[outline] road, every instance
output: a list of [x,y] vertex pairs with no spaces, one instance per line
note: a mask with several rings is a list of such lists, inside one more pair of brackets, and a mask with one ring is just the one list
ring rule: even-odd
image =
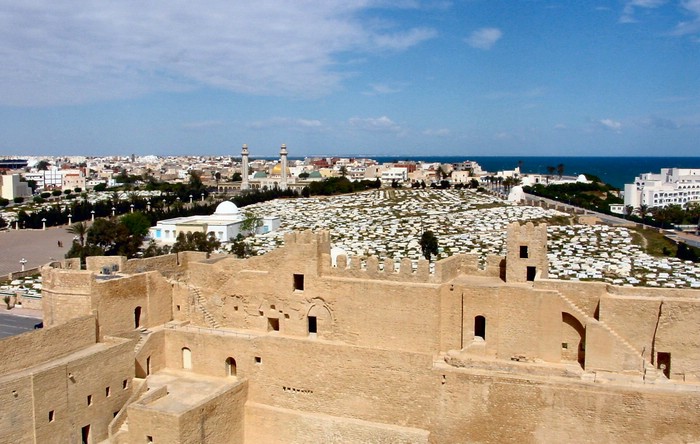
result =
[[42,321],[41,319],[32,317],[20,316],[0,312],[0,339],[20,334],[25,332],[34,330],[34,325]]

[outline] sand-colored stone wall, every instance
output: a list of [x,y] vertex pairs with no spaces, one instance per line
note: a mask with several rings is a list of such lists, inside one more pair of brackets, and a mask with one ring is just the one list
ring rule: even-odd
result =
[[95,320],[91,315],[71,320],[62,325],[50,328],[41,329],[19,335],[6,338],[0,341],[0,354],[3,358],[0,364],[0,375],[5,375],[13,372],[20,371],[69,354],[96,343]]
[[333,443],[422,444],[428,444],[429,431],[412,428],[359,420],[355,420],[318,413],[310,413],[296,410],[273,407],[249,402],[246,406],[246,443],[269,443],[274,442],[280,444],[306,442]]

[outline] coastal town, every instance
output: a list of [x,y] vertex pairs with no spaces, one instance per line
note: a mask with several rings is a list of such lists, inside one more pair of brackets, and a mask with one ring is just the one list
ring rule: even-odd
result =
[[[1,160],[3,206],[0,210],[0,217],[6,230],[21,230],[18,212],[37,212],[44,208],[59,208],[70,217],[71,205],[81,200],[93,205],[103,201],[112,206],[110,217],[116,215],[115,200],[125,202],[124,211],[135,211],[127,203],[136,196],[148,200],[147,212],[165,197],[161,191],[149,190],[147,184],[157,182],[187,183],[194,173],[203,182],[202,193],[182,198],[182,204],[194,206],[223,201],[241,193],[286,188],[301,194],[311,184],[333,178],[346,178],[351,181],[379,181],[381,188],[353,194],[276,199],[253,204],[236,211],[233,220],[240,223],[244,215],[259,219],[263,229],[241,239],[248,254],[261,255],[283,245],[284,234],[298,230],[330,230],[334,249],[357,259],[375,255],[382,261],[389,259],[397,263],[408,257],[415,267],[422,254],[419,240],[426,230],[436,235],[439,247],[435,260],[461,253],[478,252],[483,260],[488,254],[505,254],[505,226],[512,222],[545,222],[549,225],[549,274],[560,279],[601,281],[619,285],[700,288],[700,266],[692,261],[646,253],[644,246],[646,240],[636,224],[622,218],[624,204],[613,204],[609,214],[621,216],[613,224],[604,223],[591,212],[560,202],[548,202],[523,194],[523,185],[533,184],[556,185],[588,182],[585,176],[565,176],[562,165],[550,167],[547,175],[521,173],[518,165],[511,170],[487,172],[476,162],[467,160],[452,164],[403,161],[381,164],[372,159],[330,158],[288,159],[284,145],[279,159],[248,159],[248,147],[244,146],[240,157],[59,157],[5,158]],[[681,203],[691,205],[697,204],[700,185],[698,170],[681,170],[688,178],[653,182],[651,175],[641,176],[650,185],[642,192],[639,179],[634,187],[626,185],[624,201],[635,201],[636,209],[655,198],[650,189],[665,191],[662,195],[671,196],[669,186],[677,188],[682,197],[667,198],[666,204]],[[9,280],[1,287],[4,292],[23,292],[28,297],[39,297],[41,282]],[[173,232],[168,245],[175,241],[177,219],[169,230],[162,228],[168,221],[161,221],[151,229],[146,239],[168,244],[166,233]],[[22,257],[8,259],[3,274],[39,267],[42,263],[21,263]],[[220,252],[230,251],[231,240],[237,233],[219,234]],[[73,221],[71,217],[61,224],[67,229]],[[61,251],[67,252],[71,245],[68,240]],[[46,256],[45,262],[62,258]]]

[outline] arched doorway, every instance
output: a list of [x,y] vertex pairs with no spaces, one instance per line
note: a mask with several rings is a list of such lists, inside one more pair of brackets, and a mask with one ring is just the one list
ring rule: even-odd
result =
[[185,369],[192,369],[192,362],[191,351],[189,348],[185,347],[183,348],[182,349],[182,368]]
[[234,358],[230,357],[228,357],[225,362],[226,370],[226,375],[229,376],[235,376],[237,375],[237,371],[236,362]]
[[475,338],[479,337],[484,340],[486,339],[485,331],[486,327],[486,320],[484,316],[479,315],[475,317],[474,324],[474,336]]
[[573,361],[578,362],[583,368],[585,364],[585,327],[572,315],[566,312],[562,312],[562,320],[561,359],[565,361]]

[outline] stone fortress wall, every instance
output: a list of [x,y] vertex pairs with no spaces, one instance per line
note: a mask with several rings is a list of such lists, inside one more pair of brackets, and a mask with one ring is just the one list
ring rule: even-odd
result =
[[[684,442],[700,440],[700,426],[695,419],[700,403],[699,291],[694,290],[634,288],[547,279],[546,231],[542,225],[509,226],[507,257],[490,257],[481,265],[475,256],[454,256],[431,265],[421,260],[415,270],[409,262],[380,264],[376,258],[331,257],[329,233],[296,232],[285,237],[285,246],[262,256],[245,260],[188,253],[144,260],[94,258],[85,270],[44,268],[44,307],[48,329],[13,339],[43,334],[46,341],[66,341],[70,323],[92,321],[91,340],[73,341],[87,368],[103,369],[95,345],[121,351],[115,375],[130,372],[130,383],[140,391],[126,391],[116,414],[88,416],[93,442],[108,438],[113,442],[395,442],[428,443],[457,442]],[[22,437],[39,436],[37,425],[21,419]],[[9,369],[17,388],[26,383],[19,365]],[[85,430],[74,421],[61,426],[77,437]],[[37,352],[32,359],[53,362],[59,356]],[[33,384],[50,387],[51,379]]]

